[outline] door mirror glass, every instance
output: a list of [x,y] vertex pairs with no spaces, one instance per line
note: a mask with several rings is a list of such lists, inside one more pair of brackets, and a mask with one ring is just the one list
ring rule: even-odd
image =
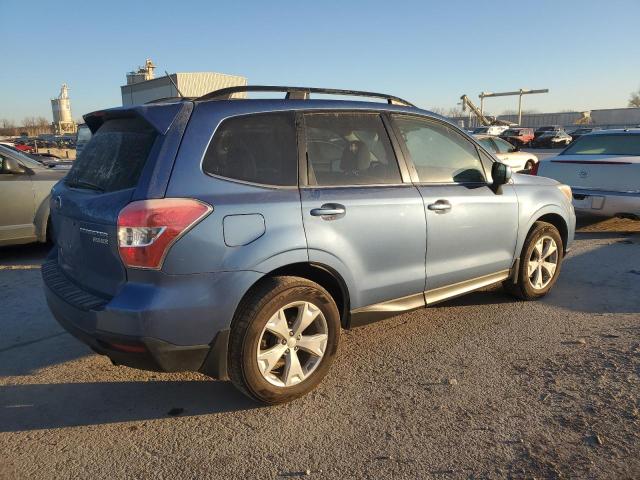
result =
[[8,157],[0,157],[1,164],[0,169],[0,173],[5,174],[20,174],[25,173],[25,169],[19,162],[12,158]]
[[500,162],[494,162],[492,168],[492,177],[494,186],[499,186],[507,183],[511,177],[512,173],[510,167]]

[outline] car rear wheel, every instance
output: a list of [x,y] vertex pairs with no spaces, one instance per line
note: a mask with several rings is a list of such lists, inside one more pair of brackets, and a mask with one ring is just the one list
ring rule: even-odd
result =
[[525,240],[520,259],[517,275],[517,283],[514,284],[512,279],[506,280],[503,285],[508,292],[515,296],[524,300],[532,300],[542,297],[548,293],[556,282],[560,272],[563,258],[563,243],[560,234],[554,225],[544,222],[536,222]]
[[318,284],[302,278],[283,276],[266,278],[250,291],[239,307],[232,324],[229,346],[229,375],[234,385],[248,396],[263,403],[274,404],[288,402],[305,394],[314,389],[326,374],[337,350],[340,330],[340,318],[336,304],[330,294]]

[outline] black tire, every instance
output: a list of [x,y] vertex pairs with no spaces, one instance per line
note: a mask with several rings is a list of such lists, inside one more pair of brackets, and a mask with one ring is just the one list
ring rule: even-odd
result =
[[[266,277],[255,286],[244,298],[238,308],[231,326],[228,357],[229,375],[234,386],[251,398],[267,404],[275,404],[288,402],[306,394],[315,388],[321,381],[328,371],[337,351],[341,327],[340,316],[335,302],[329,293],[321,286],[304,278],[288,276]],[[276,386],[267,381],[259,369],[257,358],[259,342],[266,324],[282,307],[297,301],[309,302],[318,307],[324,316],[327,328],[327,341],[324,354],[315,368],[304,380],[291,386]]]
[[[520,257],[519,268],[517,274],[517,283],[513,283],[512,278],[503,282],[503,286],[507,292],[516,297],[523,300],[534,300],[545,296],[551,289],[554,285],[560,273],[563,257],[563,244],[561,236],[559,232],[555,226],[545,222],[539,221],[534,223],[524,243]],[[528,262],[532,257],[536,242],[545,236],[550,237],[555,241],[557,248],[557,259],[555,271],[549,282],[542,288],[534,288],[527,274]]]

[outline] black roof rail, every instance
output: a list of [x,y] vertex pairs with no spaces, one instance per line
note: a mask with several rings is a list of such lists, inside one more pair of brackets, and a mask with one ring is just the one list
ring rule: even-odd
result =
[[303,87],[283,86],[249,85],[243,86],[235,86],[212,91],[195,99],[195,101],[212,100],[229,100],[233,94],[247,92],[286,92],[285,99],[297,99],[304,100],[308,99],[311,93],[315,93],[335,95],[358,96],[385,99],[388,104],[395,104],[409,106],[413,107],[414,105],[403,99],[395,96],[380,93],[350,90],[326,88]]
[[144,103],[146,105],[148,104],[163,103],[175,101],[191,101],[195,100],[195,97],[183,97],[177,96],[175,97],[164,97],[157,99],[152,100]]

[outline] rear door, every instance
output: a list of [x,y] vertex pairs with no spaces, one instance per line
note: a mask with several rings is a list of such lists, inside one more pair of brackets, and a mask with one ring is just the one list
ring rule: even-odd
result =
[[[9,173],[3,169],[5,160],[10,154],[0,150],[0,242],[29,238],[35,236],[34,218],[35,208],[33,187],[28,170],[22,173]],[[23,167],[29,167],[19,162]]]
[[151,151],[159,136],[153,126],[139,116],[128,114],[122,118],[111,118],[104,121],[87,144],[82,155],[74,164],[66,178],[53,189],[51,211],[54,226],[59,265],[68,277],[94,293],[105,296],[113,296],[126,279],[126,273],[118,253],[117,222],[118,214],[131,200]]
[[513,262],[518,230],[518,202],[512,185],[502,185],[496,193],[491,188],[482,162],[475,144],[444,122],[406,115],[393,115],[392,119],[405,151],[405,156],[411,160],[419,190],[422,194],[427,221],[426,294],[427,303],[437,301],[456,293],[462,293],[466,287],[470,289],[505,278]]
[[352,282],[351,310],[409,296],[398,309],[403,310],[424,305],[426,227],[422,200],[418,191],[410,181],[405,167],[403,176],[382,118],[380,114],[364,112],[305,113],[303,148],[306,155],[306,163],[301,184],[302,213],[309,251],[309,261],[331,265]]

